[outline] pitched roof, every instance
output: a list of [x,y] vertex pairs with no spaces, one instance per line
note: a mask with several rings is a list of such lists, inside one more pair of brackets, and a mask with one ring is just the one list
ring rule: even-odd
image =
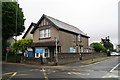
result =
[[[47,19],[51,22],[59,29],[67,30],[68,31],[78,34],[80,34],[89,38],[90,37],[86,35],[88,34],[86,34],[76,27],[73,26],[59,20],[51,17],[43,14],[43,15],[39,21],[38,21],[37,25],[42,19],[42,18],[46,18]],[[35,29],[31,32],[32,33],[33,33]]]
[[32,22],[29,27],[25,33],[22,38],[25,38],[28,33],[32,27],[32,26],[36,27],[34,26],[37,24]]

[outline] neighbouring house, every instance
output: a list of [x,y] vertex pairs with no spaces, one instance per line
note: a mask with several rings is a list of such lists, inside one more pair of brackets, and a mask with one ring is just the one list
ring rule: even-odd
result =
[[66,53],[70,53],[66,55],[77,53],[87,52],[89,51],[89,47],[88,45],[89,43],[89,39],[90,37],[79,29],[78,28],[61,21],[51,17],[43,14],[43,15],[40,19],[35,25],[35,23],[31,23],[30,27],[28,29],[23,37],[24,38],[33,38],[33,42],[30,47],[33,48],[29,50],[33,50],[33,53],[29,54],[30,56],[31,54],[31,57],[39,58],[41,55],[44,59],[46,58],[48,58],[52,59],[56,54],[56,50],[58,54]]
[[33,35],[30,33],[35,26],[37,24],[32,22],[25,33],[22,38],[24,39],[25,38],[32,38],[33,40]]
[[7,43],[11,44],[16,40],[12,37],[10,37],[7,41]]

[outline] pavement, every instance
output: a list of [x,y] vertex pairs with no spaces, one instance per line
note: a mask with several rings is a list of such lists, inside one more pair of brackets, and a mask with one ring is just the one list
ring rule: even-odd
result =
[[58,80],[62,80],[60,79],[67,80],[77,80],[75,79],[82,80],[105,80],[103,79],[108,80],[118,80],[120,79],[119,70],[120,72],[119,66],[120,68],[120,59],[119,59],[120,57],[115,57],[110,59],[109,59],[99,62],[92,64],[87,64],[89,65],[82,64],[81,60],[80,62],[78,62],[64,65],[56,66],[50,66],[34,65],[23,64],[15,63],[8,63],[4,62],[2,66],[2,79],[12,79],[16,80],[20,79],[25,80],[23,79],[27,80],[25,79],[32,80],[55,80],[53,79]]

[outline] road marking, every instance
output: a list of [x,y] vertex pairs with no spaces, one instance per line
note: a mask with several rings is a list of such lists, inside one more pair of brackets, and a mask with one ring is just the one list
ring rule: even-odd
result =
[[[87,67],[88,66],[94,65],[103,62],[103,61],[106,61],[109,60],[109,59],[107,59],[102,61],[99,61],[100,62],[92,63],[92,64],[82,65],[82,66],[77,66],[77,67]],[[113,59],[114,57],[110,58],[110,59]],[[76,66],[75,67],[73,66],[74,68],[76,68]],[[115,57],[116,58],[116,57]]]
[[120,78],[120,76],[114,74],[108,73],[108,74],[102,77],[103,78]]
[[68,74],[71,74],[69,71]]
[[111,72],[120,65],[120,63],[118,64],[109,71],[110,72]]
[[17,73],[18,72],[14,72],[9,78],[10,78],[14,77]]
[[14,73],[15,72],[8,72],[10,73],[6,73],[2,74],[3,76],[6,75]]
[[57,71],[52,71],[55,72]]
[[[44,76],[45,80],[48,80],[47,74],[45,73],[45,69],[43,67],[42,69]],[[40,69],[40,71],[41,71],[41,70]]]
[[85,73],[75,72],[68,72],[69,76],[70,74],[79,75],[91,75],[89,73]]

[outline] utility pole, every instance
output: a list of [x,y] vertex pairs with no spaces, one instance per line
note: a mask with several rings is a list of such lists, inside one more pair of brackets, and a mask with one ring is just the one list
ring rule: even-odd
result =
[[56,36],[54,39],[54,40],[56,44],[56,66],[58,63],[58,54],[57,47],[58,45],[57,44],[58,40]]

